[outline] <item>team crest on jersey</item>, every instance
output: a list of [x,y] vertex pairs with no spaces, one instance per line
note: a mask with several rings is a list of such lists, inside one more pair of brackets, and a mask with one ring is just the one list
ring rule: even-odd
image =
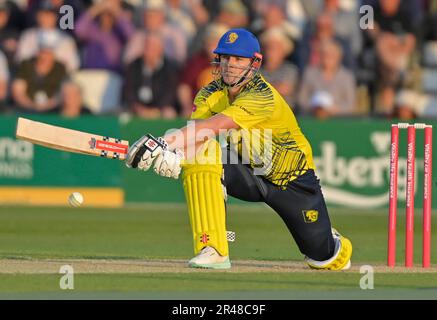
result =
[[304,210],[302,211],[303,213],[304,221],[307,223],[312,223],[317,221],[318,217],[318,211],[316,210]]
[[229,43],[234,43],[238,38],[238,34],[234,32],[232,32],[228,35],[227,40],[226,42]]

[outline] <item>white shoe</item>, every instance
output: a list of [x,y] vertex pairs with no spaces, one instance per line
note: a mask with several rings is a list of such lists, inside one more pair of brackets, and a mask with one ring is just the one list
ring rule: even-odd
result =
[[201,250],[199,254],[194,257],[188,262],[188,266],[194,268],[200,268],[221,269],[229,269],[231,266],[229,256],[222,256],[217,252],[215,248],[208,246]]
[[348,260],[347,264],[340,270],[346,270],[350,269],[351,265],[351,260]]

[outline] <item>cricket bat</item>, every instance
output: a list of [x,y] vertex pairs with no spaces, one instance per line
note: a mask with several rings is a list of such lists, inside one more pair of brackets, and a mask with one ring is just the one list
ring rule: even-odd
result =
[[121,160],[125,160],[129,146],[129,141],[103,136],[52,125],[19,117],[17,122],[16,135],[17,138],[50,148],[76,153],[115,159]]

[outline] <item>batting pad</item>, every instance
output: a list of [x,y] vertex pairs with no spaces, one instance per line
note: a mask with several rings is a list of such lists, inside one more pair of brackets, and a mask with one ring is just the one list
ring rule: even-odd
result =
[[183,186],[186,198],[192,231],[193,232],[194,252],[197,255],[204,247],[209,246],[213,247],[223,256],[228,256],[228,246],[225,222],[226,211],[224,198],[221,181],[222,172],[223,168],[221,162],[221,152],[219,144],[214,140],[208,140],[197,154],[196,159],[192,164],[187,164],[183,165]]

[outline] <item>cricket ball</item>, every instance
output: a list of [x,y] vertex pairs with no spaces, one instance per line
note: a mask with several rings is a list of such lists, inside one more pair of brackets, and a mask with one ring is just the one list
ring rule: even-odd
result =
[[68,200],[69,204],[73,207],[78,207],[82,205],[84,200],[83,196],[81,193],[77,192],[73,192],[69,197]]

